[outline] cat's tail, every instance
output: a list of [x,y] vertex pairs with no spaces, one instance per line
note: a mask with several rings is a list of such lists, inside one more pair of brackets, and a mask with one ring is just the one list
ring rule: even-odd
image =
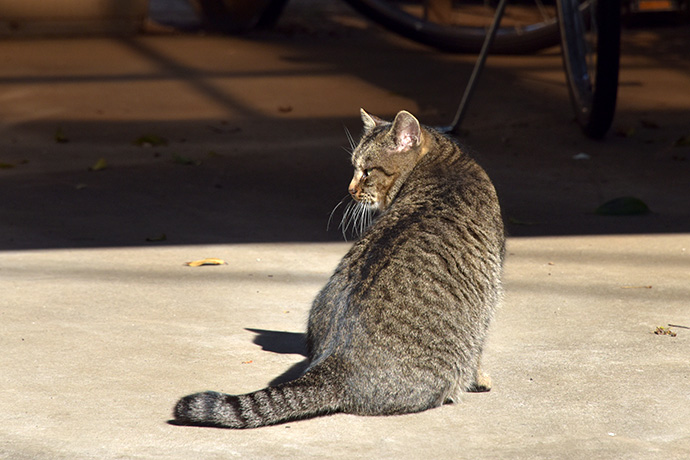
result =
[[342,401],[341,393],[333,373],[328,371],[324,366],[317,365],[298,379],[251,393],[240,395],[231,395],[214,392],[206,392],[189,395],[179,400],[174,409],[175,424],[210,426],[232,428],[253,428],[338,412]]

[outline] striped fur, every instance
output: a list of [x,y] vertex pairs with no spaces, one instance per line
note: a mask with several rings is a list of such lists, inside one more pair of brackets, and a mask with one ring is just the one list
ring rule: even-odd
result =
[[490,389],[490,379],[481,371],[480,360],[489,324],[501,295],[500,280],[505,249],[505,240],[498,199],[488,176],[452,139],[422,125],[408,112],[400,112],[391,123],[362,112],[365,129],[359,144],[352,153],[355,173],[349,189],[355,201],[379,214],[342,260],[332,277],[315,299],[309,316],[307,339],[310,368],[296,380],[245,395],[234,396],[211,392],[189,395],[178,402],[174,413],[177,423],[242,428],[256,427],[337,412],[370,415],[400,414],[421,411],[457,400],[462,391]]

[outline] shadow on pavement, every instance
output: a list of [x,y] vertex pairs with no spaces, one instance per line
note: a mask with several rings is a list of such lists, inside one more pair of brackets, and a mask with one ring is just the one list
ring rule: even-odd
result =
[[[474,57],[443,55],[359,23],[354,27],[333,21],[312,29],[288,10],[287,20],[278,31],[252,34],[249,38],[182,36],[11,42],[1,43],[9,65],[0,75],[0,89],[14,106],[4,118],[0,178],[0,249],[13,249],[299,241],[342,241],[339,208],[329,217],[346,192],[350,176],[345,129],[359,132],[358,107],[389,117],[401,108],[412,110],[426,124],[442,124],[451,119]],[[688,69],[677,46],[667,46],[665,56],[636,33],[625,40],[624,55],[617,123],[604,143],[585,139],[572,120],[557,49],[526,57],[491,57],[470,110],[461,141],[471,147],[496,184],[511,236],[622,233],[670,233],[690,231],[687,203],[688,149],[682,141],[690,124],[690,105],[674,104],[674,95],[659,82],[651,96],[647,87],[654,74],[650,64],[659,63],[671,74]],[[594,215],[595,207],[617,196],[635,196],[649,204],[651,214],[619,217]],[[132,144],[146,134],[164,138],[166,144],[146,147]],[[688,31],[642,32],[675,40],[687,38]],[[103,158],[102,170],[90,170]],[[582,152],[587,160],[574,160]]]

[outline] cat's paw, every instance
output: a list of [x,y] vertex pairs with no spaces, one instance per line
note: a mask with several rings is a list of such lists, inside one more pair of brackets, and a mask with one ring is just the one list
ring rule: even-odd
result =
[[476,380],[468,389],[469,392],[487,392],[491,390],[492,386],[492,381],[491,377],[487,374],[482,371],[478,372]]

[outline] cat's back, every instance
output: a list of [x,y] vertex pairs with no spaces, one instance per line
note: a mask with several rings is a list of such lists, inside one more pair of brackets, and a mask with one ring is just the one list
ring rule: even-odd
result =
[[[456,332],[445,335],[461,341],[462,316],[489,317],[500,293],[500,279],[504,250],[504,233],[499,204],[493,185],[485,172],[458,144],[436,131],[425,129],[430,141],[428,151],[420,158],[401,186],[396,197],[353,246],[343,259],[328,283],[315,300],[310,319],[309,344],[314,356],[325,353],[339,339],[349,341],[351,337],[374,339],[384,337],[390,343],[397,341],[403,346],[410,347],[409,335],[432,334],[435,329],[434,323],[460,325]],[[437,343],[432,336],[414,343],[428,351],[428,343]]]
[[500,208],[494,187],[484,170],[453,141],[431,130],[435,142],[429,152],[421,159],[404,183],[395,200],[353,247],[340,266],[340,287],[350,294],[350,299],[357,309],[369,307],[373,310],[381,309],[379,320],[384,321],[384,313],[381,306],[390,303],[399,307],[424,302],[435,304],[437,312],[457,307],[460,298],[470,293],[478,305],[482,304],[485,296],[498,291],[505,244]]

